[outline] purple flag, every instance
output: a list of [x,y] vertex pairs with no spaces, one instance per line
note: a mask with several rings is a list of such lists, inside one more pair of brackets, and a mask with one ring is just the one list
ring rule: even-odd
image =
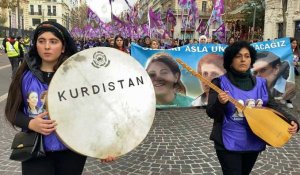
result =
[[150,35],[154,36],[158,38],[162,38],[162,37],[165,32],[166,28],[162,20],[161,21],[161,17],[160,12],[154,13],[151,7],[149,9],[149,19],[150,31]]
[[[196,21],[199,19],[199,13],[198,6],[196,2],[196,0],[187,0],[183,1],[179,0],[178,2],[182,9],[181,14],[182,24],[182,28],[195,28]],[[184,17],[184,11],[186,11],[187,9],[188,13],[187,17]]]
[[136,20],[137,16],[138,18],[138,13],[137,6],[134,6],[134,7],[130,9],[130,11],[126,13],[126,20],[130,23],[134,24]]
[[197,29],[196,30],[197,32],[203,34],[206,29],[206,25],[202,19],[201,19],[199,23],[199,25]]
[[211,22],[216,22],[220,24],[222,24],[223,23],[222,18],[222,14],[224,14],[224,0],[215,0],[214,3],[214,7],[212,11],[211,20]]
[[149,31],[149,25],[147,24],[143,24],[142,26],[143,32],[142,37],[144,34],[144,36],[148,35]]
[[83,30],[84,34],[84,36],[90,38],[90,35],[93,31],[93,29],[91,25],[90,24],[86,24],[88,25],[84,26]]
[[93,12],[89,7],[87,12],[88,20],[89,22],[93,20],[99,25],[103,24],[104,22],[99,18],[97,14]]
[[168,22],[172,24],[174,27],[176,24],[176,19],[175,15],[174,15],[172,10],[169,8],[166,13],[166,17],[167,21]]
[[205,36],[209,37],[210,36],[209,33],[209,27],[207,27],[205,31]]
[[186,8],[187,4],[188,6],[188,1],[190,0],[178,0],[178,5],[182,8]]
[[225,29],[225,23],[222,23],[218,29],[214,32],[213,31],[213,36],[215,36],[221,43],[225,43],[226,41],[225,36],[226,38],[225,34],[226,30]]
[[197,4],[195,0],[190,0],[190,7],[189,12],[190,10],[189,15],[189,21],[190,27],[193,27],[194,29],[196,21],[199,19],[199,12]]
[[83,37],[83,31],[78,27],[73,27],[71,31],[72,32],[70,32],[73,37]]
[[116,26],[121,27],[125,25],[125,22],[123,21],[113,14],[112,15],[113,24]]
[[124,32],[126,24],[126,23],[113,14],[112,15],[112,19],[115,31],[116,32],[120,33],[123,32]]

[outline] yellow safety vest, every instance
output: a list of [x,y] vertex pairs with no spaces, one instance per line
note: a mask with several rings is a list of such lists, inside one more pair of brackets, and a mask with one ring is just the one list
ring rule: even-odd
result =
[[6,44],[7,55],[10,59],[10,57],[15,57],[19,56],[20,51],[18,46],[19,42],[17,41],[16,40],[13,46],[11,43],[7,41]]
[[30,40],[27,36],[24,40],[24,44],[28,46],[30,45]]
[[22,50],[25,55],[27,52],[26,48],[25,50],[24,44],[20,44]]

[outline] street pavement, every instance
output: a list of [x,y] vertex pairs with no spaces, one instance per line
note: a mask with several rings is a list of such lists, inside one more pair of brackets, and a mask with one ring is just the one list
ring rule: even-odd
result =
[[[190,174],[221,175],[222,173],[213,146],[213,142],[208,139],[212,126],[212,120],[207,117],[204,109],[183,109],[157,110],[152,128],[143,142],[135,149],[111,163],[102,163],[98,160],[93,158],[88,158],[85,166],[83,175],[125,175],[129,174],[136,175],[173,175]],[[276,174],[281,175],[300,175],[300,134],[296,134],[283,148],[277,148],[267,147],[266,151],[260,154],[251,174],[256,175],[272,175]],[[4,56],[0,56],[0,151],[0,175],[21,175],[21,170],[20,163],[9,160],[11,142],[14,135],[17,131],[12,128],[4,118],[4,108],[6,100],[1,99],[5,97],[10,81],[10,67],[2,67],[10,63]],[[282,107],[295,115],[299,120],[300,98],[293,100],[295,107],[292,111]],[[297,77],[297,96],[300,97],[300,91],[299,87],[300,77]]]

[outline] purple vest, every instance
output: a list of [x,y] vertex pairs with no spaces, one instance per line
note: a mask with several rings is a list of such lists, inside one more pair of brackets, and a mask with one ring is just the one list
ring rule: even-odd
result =
[[[48,90],[48,85],[46,84],[41,83],[30,71],[28,71],[23,74],[22,85],[22,95],[24,103],[24,108],[23,110],[26,115],[33,118],[40,113],[44,111],[43,107],[44,107],[41,97],[43,93],[43,92]],[[47,136],[43,136],[44,146],[46,151],[53,151],[66,150],[67,148],[60,142],[58,138],[54,132],[51,133],[51,134]]]
[[[227,150],[236,151],[261,151],[265,149],[265,142],[255,135],[251,130],[246,120],[246,119],[242,113],[238,111],[232,103],[227,103],[225,111],[225,115],[222,126],[222,133],[223,141],[224,145]],[[220,77],[221,90],[228,91],[230,96],[237,100],[246,106],[256,107],[255,106],[259,107],[259,105],[265,106],[268,101],[268,94],[267,89],[266,80],[262,78],[256,77],[256,84],[252,89],[248,91],[242,90],[237,87],[231,83],[227,77],[224,75]]]

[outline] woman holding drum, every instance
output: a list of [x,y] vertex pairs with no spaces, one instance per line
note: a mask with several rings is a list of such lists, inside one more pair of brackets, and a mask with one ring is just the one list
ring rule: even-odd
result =
[[256,59],[256,51],[250,44],[245,41],[240,41],[234,43],[226,48],[224,54],[224,67],[228,73],[212,80],[212,83],[221,88],[225,92],[218,94],[215,90],[210,89],[207,108],[206,110],[209,117],[214,119],[213,129],[210,138],[214,143],[217,155],[223,171],[224,175],[244,175],[250,173],[255,163],[259,153],[266,148],[266,143],[254,134],[251,130],[244,116],[240,116],[235,113],[236,109],[234,105],[228,102],[229,95],[237,100],[242,100],[244,104],[251,99],[256,106],[259,100],[260,105],[274,109],[282,113],[287,119],[291,125],[287,132],[294,135],[299,129],[299,124],[294,117],[283,111],[279,107],[270,96],[267,87],[267,81],[263,78],[252,76],[250,70]]
[[[77,52],[77,50],[74,42],[67,30],[61,25],[54,22],[47,21],[42,23],[36,28],[31,49],[28,54],[28,58],[24,61],[18,70],[15,77],[10,85],[5,112],[6,117],[13,126],[21,127],[23,131],[32,131],[40,133],[43,135],[44,143],[44,147],[46,151],[46,157],[26,161],[22,162],[22,173],[25,175],[69,175],[67,174],[77,175],[81,174],[86,160],[86,156],[81,155],[70,150],[60,141],[54,132],[57,124],[54,120],[50,120],[46,111],[38,114],[34,117],[30,117],[28,110],[29,104],[27,101],[27,94],[30,92],[36,92],[38,98],[37,107],[43,107],[43,102],[39,94],[43,94],[48,88],[50,81],[58,67],[69,57]],[[114,160],[116,158],[108,157],[105,162]]]

